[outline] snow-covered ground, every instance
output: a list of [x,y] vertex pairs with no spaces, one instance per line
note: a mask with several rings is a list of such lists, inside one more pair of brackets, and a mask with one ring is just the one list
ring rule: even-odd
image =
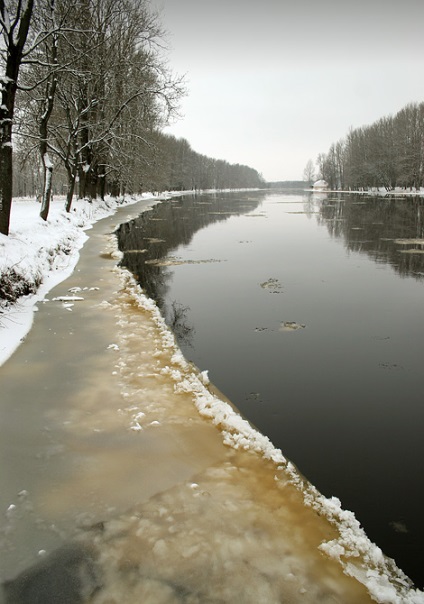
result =
[[133,204],[142,199],[154,201],[169,198],[169,194],[165,193],[160,196],[148,193],[137,197],[128,197],[123,200],[108,197],[105,201],[90,203],[85,200],[74,201],[72,210],[69,214],[64,211],[65,197],[56,197],[52,203],[47,221],[42,220],[39,215],[41,205],[31,198],[17,198],[13,200],[9,236],[0,235],[0,281],[7,280],[10,284],[10,295],[15,295],[18,288],[24,287],[35,292],[31,295],[20,296],[17,304],[4,304],[4,300],[0,299],[0,366],[6,361],[24,338],[31,326],[36,303],[44,298],[47,292],[70,275],[74,269],[79,257],[78,251],[87,239],[87,232],[96,221],[115,212],[116,208],[125,204]]
[[394,189],[388,190],[384,187],[371,187],[358,190],[337,189],[323,188],[324,189],[316,188],[317,189],[311,188],[306,190],[317,194],[334,193],[349,193],[356,194],[388,197],[392,196],[403,197],[405,196],[410,197],[424,197],[424,188],[417,189],[412,187],[408,188],[395,187]]
[[[345,573],[365,585],[374,601],[384,604],[424,604],[424,593],[411,588],[407,579],[392,561],[386,559],[380,549],[370,542],[352,512],[343,510],[337,498],[326,499],[302,478],[292,464],[286,461],[280,450],[275,449],[269,439],[252,428],[236,411],[208,388],[207,374],[197,374],[193,367],[185,361],[155,304],[145,296],[132,278],[121,270],[123,283],[134,300],[148,313],[160,334],[162,348],[171,351],[170,362],[161,369],[161,375],[169,379],[175,393],[189,393],[200,413],[218,427],[226,445],[235,449],[252,451],[274,465],[276,488],[289,480],[303,495],[304,503],[337,529],[338,538],[322,542],[320,549],[322,553],[340,563]],[[49,219],[46,223],[38,217],[40,205],[32,200],[19,199],[13,202],[10,237],[0,236],[0,272],[2,277],[12,271],[26,283],[40,284],[35,293],[21,298],[16,304],[2,307],[0,317],[0,365],[5,362],[24,338],[31,326],[34,307],[53,287],[72,273],[78,260],[78,252],[88,237],[88,230],[94,222],[114,212],[121,203],[134,203],[143,198],[139,197],[120,202],[113,199],[91,204],[85,201],[75,202],[73,213],[66,214],[63,209],[63,198],[53,201]],[[169,198],[171,193],[160,196],[144,195],[143,199],[153,201]],[[142,429],[136,422],[131,429]]]

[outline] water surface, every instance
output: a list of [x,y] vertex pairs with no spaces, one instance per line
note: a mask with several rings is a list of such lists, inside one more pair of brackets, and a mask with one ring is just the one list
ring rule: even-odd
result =
[[119,245],[127,251],[124,260],[150,296],[156,300],[176,334],[184,354],[202,370],[207,369],[211,379],[252,423],[268,436],[325,496],[339,496],[344,507],[353,510],[369,535],[416,583],[422,587],[424,526],[420,496],[424,462],[422,386],[422,356],[424,336],[424,305],[423,202],[416,199],[373,198],[353,195],[314,196],[259,192],[255,193],[208,195],[167,202],[122,228]]
[[[146,208],[146,201],[95,224],[73,275],[39,304],[34,323],[25,342],[0,369],[0,602],[28,604],[36,602],[91,602],[95,604],[157,604],[231,602],[278,604],[283,601],[311,603],[368,604],[372,601],[365,587],[343,573],[342,565],[319,551],[320,544],[339,538],[338,528],[305,504],[301,489],[292,484],[293,475],[252,451],[238,451],[223,444],[223,435],[216,426],[198,413],[193,401],[194,391],[177,389],[181,382],[198,380],[190,366],[184,362],[155,307],[144,298],[126,273],[116,270],[115,241],[111,234],[120,223]],[[71,304],[67,298],[77,290],[79,299]],[[153,249],[159,243],[155,237],[148,244]]]

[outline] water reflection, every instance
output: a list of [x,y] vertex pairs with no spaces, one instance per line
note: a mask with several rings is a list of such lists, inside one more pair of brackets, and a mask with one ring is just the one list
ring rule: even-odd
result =
[[195,330],[194,326],[189,324],[187,317],[187,314],[190,309],[175,301],[173,301],[171,305],[171,312],[169,325],[179,341],[184,343],[186,346],[190,346]]
[[[180,325],[171,308],[183,310],[182,329],[175,331],[184,354],[202,370],[207,369],[213,382],[261,432],[267,435],[326,496],[338,495],[345,507],[353,510],[371,538],[421,585],[424,529],[415,473],[424,471],[421,428],[423,420],[421,359],[424,318],[422,279],[424,272],[422,201],[417,199],[370,198],[358,195],[327,194],[319,197],[309,194],[288,195],[275,192],[255,195],[245,204],[253,211],[226,222],[209,207],[208,220],[221,218],[221,224],[196,232],[188,223],[195,220],[199,228],[209,223],[195,213],[207,207],[208,197],[181,201],[178,206],[188,204],[191,212],[185,219],[183,207],[162,205],[145,219],[141,241],[127,243],[122,236],[120,249],[149,251],[125,254],[124,262],[140,279],[141,286],[157,301],[170,324]],[[218,258],[226,262],[182,266],[195,260],[209,260]],[[236,213],[230,197],[219,211]],[[384,497],[384,510],[375,504]],[[178,246],[178,232],[184,236]],[[144,258],[155,263],[138,262]]]
[[366,254],[378,263],[387,263],[393,266],[396,271],[403,276],[413,276],[419,279],[424,276],[424,200],[420,198],[366,197],[355,195],[345,195],[339,194],[323,201],[317,219],[319,223],[326,226],[330,234],[334,237],[344,239],[347,250]]
[[[182,309],[177,301],[173,301],[169,310],[164,309],[172,271],[166,267],[178,264],[178,259],[172,259],[167,263],[159,262],[168,256],[180,245],[188,247],[195,233],[210,224],[226,220],[232,216],[238,216],[256,210],[265,194],[260,192],[253,196],[249,193],[229,194],[221,193],[204,196],[191,195],[162,203],[129,222],[121,225],[117,231],[118,245],[124,255],[122,262],[136,277],[146,294],[154,299],[166,317],[168,324],[173,326],[180,337],[187,339],[193,327],[188,326],[186,317],[182,323]],[[210,262],[214,259],[198,258],[198,262]]]

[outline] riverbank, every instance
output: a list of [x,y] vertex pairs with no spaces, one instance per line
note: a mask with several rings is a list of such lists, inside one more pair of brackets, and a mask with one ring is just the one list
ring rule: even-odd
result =
[[48,221],[43,221],[39,216],[40,204],[31,198],[15,198],[12,205],[9,237],[0,234],[0,326],[1,332],[0,355],[0,366],[10,356],[23,339],[30,328],[36,303],[40,300],[56,285],[68,277],[73,271],[78,261],[79,251],[88,237],[87,231],[99,220],[114,213],[118,207],[131,205],[143,199],[152,203],[169,198],[171,194],[155,195],[149,193],[136,197],[128,197],[124,199],[108,198],[104,201],[90,203],[86,200],[75,200],[72,212],[66,213],[64,209],[65,198],[57,197],[52,201]]
[[[115,592],[117,601],[130,602],[150,592],[152,601],[176,602],[175,590],[185,590],[187,601],[232,601],[238,593],[240,602],[280,602],[283,594],[293,602],[370,602],[370,597],[361,585],[365,585],[375,602],[424,603],[424,594],[411,589],[405,576],[367,539],[352,513],[342,510],[337,499],[325,500],[268,441],[208,389],[207,375],[200,375],[185,361],[157,309],[124,270],[108,270],[110,293],[98,292],[97,284],[78,279],[55,298],[61,309],[60,324],[76,314],[78,305],[88,296],[99,318],[109,317],[102,363],[112,378],[114,396],[102,383],[103,401],[94,400],[99,382],[94,381],[71,398],[83,406],[73,410],[72,429],[79,439],[81,432],[113,434],[120,440],[139,438],[150,466],[131,467],[131,478],[145,484],[144,495],[127,502],[127,513],[111,514],[94,533],[88,528],[77,536],[81,542],[94,544],[106,577],[104,589],[92,601],[101,602]],[[17,260],[24,274],[34,274],[34,263],[45,277],[37,294],[1,316],[3,358],[13,348],[22,311],[27,312],[33,303],[44,299],[58,279],[74,273],[79,251],[95,218],[84,201],[79,215],[75,212],[75,221],[53,214],[49,225],[28,219],[28,232],[12,223],[12,239],[21,249],[34,248],[39,227],[41,245],[31,259],[28,251]],[[75,486],[68,484],[46,496],[53,508],[69,499]],[[114,236],[103,236],[105,262],[118,257]],[[9,267],[17,266],[16,254],[6,253],[8,243],[1,239],[2,258],[8,258]],[[181,467],[166,481],[166,467],[176,455]],[[121,475],[122,490],[128,481],[126,465],[118,464],[116,475]],[[74,479],[89,485],[93,475],[85,471]],[[100,468],[97,456],[94,472],[110,477],[111,468]],[[102,216],[112,215],[117,204],[110,200]],[[153,196],[145,200],[144,209],[159,199]],[[88,400],[93,402],[87,420]],[[29,208],[21,206],[27,220]],[[104,404],[116,395],[115,404]],[[111,444],[105,441],[105,456]],[[158,455],[147,455],[153,447]],[[193,414],[193,402],[200,414]]]
[[313,189],[315,188],[305,189],[305,191],[321,195],[331,193],[340,193],[365,195],[387,197],[424,197],[424,188],[417,189],[411,188],[406,189],[399,187],[392,189],[387,189],[384,187],[371,187],[357,190],[335,189]]

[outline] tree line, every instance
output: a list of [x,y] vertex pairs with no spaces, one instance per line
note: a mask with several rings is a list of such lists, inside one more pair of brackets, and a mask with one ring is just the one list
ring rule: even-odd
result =
[[[318,173],[315,177],[325,179],[331,189],[356,190],[378,187],[384,187],[389,191],[396,187],[418,189],[424,186],[424,103],[410,103],[393,116],[384,117],[370,125],[351,129],[345,138],[331,145],[329,151],[319,155],[316,162]],[[305,180],[311,180],[311,162],[309,161],[305,169],[304,176]]]
[[[178,115],[178,103],[185,92],[183,78],[173,74],[167,66],[165,35],[157,13],[152,11],[148,0],[34,0],[0,0],[0,92],[0,233],[8,235],[13,183],[30,194],[39,193],[42,218],[47,219],[52,191],[58,187],[67,195],[66,210],[70,210],[74,194],[91,199],[109,194],[115,195],[168,188],[213,188],[258,186],[262,181],[260,175],[250,168],[208,158],[194,152],[186,141],[162,134],[163,128]],[[19,180],[13,177],[13,165],[19,165]]]
[[[106,192],[115,195],[123,193],[133,194],[148,191],[152,192],[213,189],[265,188],[266,184],[260,174],[254,169],[244,165],[230,163],[224,160],[214,159],[194,151],[186,139],[178,138],[160,131],[150,133],[151,144],[146,158],[136,156],[133,168],[128,171],[128,179],[115,181],[111,179],[105,181]],[[30,196],[42,199],[43,187],[43,172],[39,156],[29,157],[25,151],[19,149],[14,153],[15,164],[18,168],[14,173],[14,193],[17,197]],[[51,192],[58,195],[65,195],[69,189],[65,170],[56,159],[55,164],[55,176]],[[83,197],[81,185],[78,194]]]

